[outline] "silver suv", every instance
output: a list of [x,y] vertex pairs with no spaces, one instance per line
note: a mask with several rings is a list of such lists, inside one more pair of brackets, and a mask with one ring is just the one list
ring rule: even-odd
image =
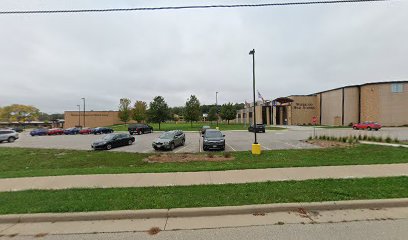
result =
[[15,140],[19,138],[19,134],[16,131],[12,130],[4,129],[0,129],[0,142],[6,141],[10,142],[10,143],[15,141]]

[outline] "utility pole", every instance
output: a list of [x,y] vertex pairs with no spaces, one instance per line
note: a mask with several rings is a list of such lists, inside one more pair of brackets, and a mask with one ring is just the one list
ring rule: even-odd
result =
[[253,61],[253,120],[254,138],[254,144],[258,144],[257,141],[256,118],[256,106],[255,89],[255,51],[254,49],[250,51],[249,54],[252,55]]
[[83,101],[83,115],[84,113],[83,120],[83,127],[87,126],[85,124],[85,98],[81,98]]
[[216,92],[216,106],[217,120],[217,129],[219,127],[218,123],[219,119],[219,115],[218,104],[218,92]]
[[256,115],[256,107],[255,88],[255,49],[254,49],[249,52],[249,55],[252,55],[253,65],[253,122],[254,138],[254,142],[252,145],[252,154],[255,155],[260,155],[261,153],[261,146],[257,141],[257,134]]
[[80,124],[80,106],[78,103],[77,107],[78,105],[78,114],[79,118],[78,116],[79,123],[78,121],[78,127],[82,126]]

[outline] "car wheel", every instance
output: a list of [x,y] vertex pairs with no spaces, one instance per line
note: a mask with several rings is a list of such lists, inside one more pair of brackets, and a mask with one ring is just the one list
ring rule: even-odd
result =
[[128,145],[132,145],[133,143],[132,139],[131,141],[130,139],[128,142]]
[[112,149],[112,145],[110,144],[109,143],[106,147],[107,151],[108,150]]
[[9,143],[11,143],[15,141],[15,138],[13,137],[9,137],[8,140]]
[[371,127],[368,127],[367,130],[370,131],[372,130]]
[[171,143],[170,148],[171,151],[174,150],[175,146],[174,143]]
[[156,147],[152,147],[155,149],[153,150],[158,150],[158,148]]
[[357,127],[354,126],[353,128],[354,130],[358,130]]
[[375,129],[373,130],[378,131],[380,129]]
[[185,139],[183,139],[181,143],[182,146],[186,145],[185,144]]

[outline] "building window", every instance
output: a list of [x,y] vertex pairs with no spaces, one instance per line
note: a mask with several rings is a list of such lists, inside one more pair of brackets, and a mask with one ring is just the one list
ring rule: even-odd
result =
[[392,93],[402,93],[403,91],[403,84],[401,83],[395,83],[391,84],[391,89]]
[[241,118],[241,114],[238,114],[238,118]]

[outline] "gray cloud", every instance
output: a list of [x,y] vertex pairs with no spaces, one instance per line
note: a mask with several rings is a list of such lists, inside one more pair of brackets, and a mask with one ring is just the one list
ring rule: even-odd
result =
[[[256,48],[256,65],[257,87],[265,97],[270,98],[295,94],[307,94],[340,86],[375,81],[399,80],[408,79],[408,53],[407,2],[396,1],[389,3],[333,5],[324,6],[199,10],[94,14],[0,16],[0,106],[15,103],[32,104],[47,112],[59,112],[76,109],[81,97],[87,97],[88,109],[101,110],[116,109],[120,98],[125,97],[149,102],[156,95],[163,95],[170,105],[182,105],[191,94],[196,94],[202,103],[210,104],[215,102],[215,92],[219,91],[219,102],[242,102],[251,99],[251,59],[248,53],[251,48]],[[169,5],[168,1],[61,1],[9,1],[2,2],[2,9],[49,9],[145,6],[158,6]],[[171,1],[172,5],[192,4],[187,1]],[[238,1],[206,1],[200,3],[229,3]]]

